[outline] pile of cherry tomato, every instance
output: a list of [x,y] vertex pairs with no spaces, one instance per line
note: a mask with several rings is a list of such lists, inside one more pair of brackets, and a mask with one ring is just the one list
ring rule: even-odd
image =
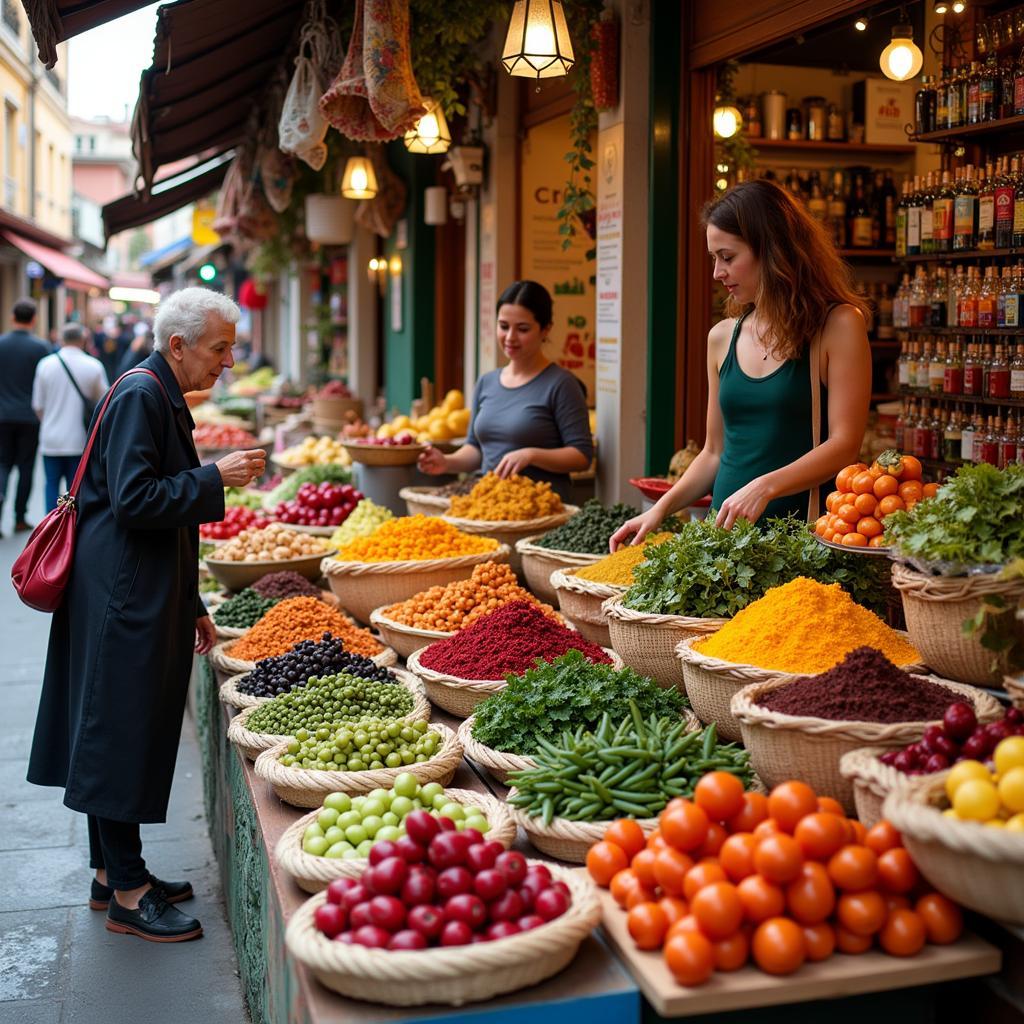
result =
[[248,431],[234,425],[205,422],[197,425],[193,431],[193,439],[197,448],[212,449],[250,449],[258,446],[258,439]]
[[224,540],[232,538],[247,529],[260,529],[269,525],[271,520],[262,513],[245,506],[229,506],[226,510],[224,519],[218,522],[202,524],[199,528],[200,536],[205,539],[212,540]]
[[640,950],[661,950],[669,970],[680,985],[699,986],[717,971],[735,971],[751,961],[768,974],[788,975],[806,963],[824,960],[836,953],[860,954],[876,945],[893,956],[915,956],[927,943],[953,943],[963,930],[959,906],[926,886],[892,825],[884,820],[868,831],[859,822],[847,818],[835,799],[817,796],[805,782],[789,781],[776,786],[769,795],[745,792],[736,776],[712,771],[697,783],[692,801],[677,797],[661,813],[658,827],[647,838],[633,819],[615,820],[586,856],[589,873],[626,910],[628,931]]

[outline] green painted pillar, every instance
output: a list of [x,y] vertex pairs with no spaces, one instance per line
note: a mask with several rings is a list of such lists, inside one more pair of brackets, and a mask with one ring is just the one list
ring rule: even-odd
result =
[[[407,412],[413,399],[419,395],[421,377],[434,377],[435,277],[435,230],[423,222],[424,189],[435,183],[436,158],[409,153],[400,141],[387,146],[387,157],[390,165],[407,185],[407,204],[402,216],[406,223],[406,247],[398,249],[394,232],[384,247],[389,260],[388,284],[384,306],[384,380],[388,407]],[[400,275],[395,275],[391,268],[397,268],[396,260],[400,262]]]

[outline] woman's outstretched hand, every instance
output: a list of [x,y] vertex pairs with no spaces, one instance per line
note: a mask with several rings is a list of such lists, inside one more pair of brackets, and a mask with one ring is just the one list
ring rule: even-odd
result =
[[429,475],[438,475],[446,472],[447,466],[445,455],[437,449],[429,444],[426,449],[421,453],[418,459],[417,464],[420,471]]
[[645,537],[659,526],[662,520],[661,516],[653,508],[628,520],[613,533],[609,542],[609,551],[613,553],[621,546],[627,543],[633,545],[642,543]]

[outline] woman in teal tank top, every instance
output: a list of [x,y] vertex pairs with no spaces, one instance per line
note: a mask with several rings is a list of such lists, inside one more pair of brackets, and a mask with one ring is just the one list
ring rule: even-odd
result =
[[[764,516],[793,514],[805,519],[818,503],[811,501],[842,467],[857,459],[866,425],[871,389],[871,357],[867,334],[867,308],[850,286],[849,271],[823,229],[790,194],[773,182],[763,179],[739,184],[704,207],[703,218],[715,279],[727,289],[726,317],[709,331],[707,437],[704,448],[677,483],[647,512],[628,521],[611,538],[611,550],[631,540],[636,544],[668,516],[711,492],[718,525],[730,530],[739,517],[755,522]],[[816,432],[814,409],[820,410]]]

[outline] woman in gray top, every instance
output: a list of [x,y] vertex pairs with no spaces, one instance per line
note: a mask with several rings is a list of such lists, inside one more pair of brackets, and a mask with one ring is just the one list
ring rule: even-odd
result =
[[568,497],[571,473],[588,468],[594,452],[583,383],[571,373],[548,360],[542,350],[553,323],[552,298],[544,286],[532,281],[517,281],[501,294],[497,306],[497,336],[509,364],[481,376],[474,393],[467,443],[449,456],[430,446],[420,455],[419,468],[429,474],[493,471],[502,478],[518,473],[549,484],[564,499]]

